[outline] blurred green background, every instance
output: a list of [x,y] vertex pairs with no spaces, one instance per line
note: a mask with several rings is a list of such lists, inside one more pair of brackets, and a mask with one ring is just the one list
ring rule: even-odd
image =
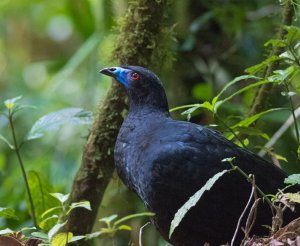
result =
[[[13,0],[0,0],[0,102],[23,94],[22,103],[36,106],[37,110],[27,110],[19,114],[15,120],[18,138],[22,139],[36,120],[47,113],[69,107],[77,107],[94,112],[98,103],[102,101],[111,82],[106,76],[99,76],[98,71],[101,67],[117,65],[110,59],[118,29],[118,20],[124,15],[128,3],[124,0]],[[209,1],[187,0],[185,1],[170,1],[167,22],[167,26],[172,26],[174,40],[170,42],[168,48],[173,54],[172,65],[158,72],[164,81],[171,107],[210,100],[226,83],[236,76],[243,74],[244,69],[263,60],[268,53],[263,44],[273,36],[280,22],[280,6],[277,1],[257,0],[250,1],[218,0]],[[53,186],[56,192],[69,193],[72,181],[81,159],[82,148],[88,133],[89,126],[70,126],[66,125],[57,131],[48,134],[42,138],[27,143],[22,150],[26,170],[34,170],[43,174]],[[15,209],[21,221],[4,220],[0,218],[0,229],[8,228],[17,229],[32,225],[26,205],[24,185],[19,167],[14,154],[4,143],[0,141],[0,207],[10,207]],[[107,191],[100,209],[99,218],[113,214],[125,215],[146,210],[140,201],[124,187],[115,175]],[[296,152],[295,132],[291,128],[275,146],[277,152],[287,158],[292,165],[287,170],[299,171]],[[247,114],[254,92],[247,92],[224,107],[222,114],[225,118],[236,115],[240,117]],[[146,223],[146,220],[132,220],[133,232],[119,232],[114,240],[116,245],[128,245],[131,241],[137,245],[139,228]],[[286,112],[273,114],[263,120],[267,123],[261,127],[271,136],[284,122],[288,116]],[[145,245],[164,245],[151,224],[144,229]],[[206,124],[213,123],[210,114],[196,112],[191,121]],[[0,115],[0,133],[9,138],[11,134],[5,118]],[[95,245],[111,245],[111,239],[101,238],[96,240]],[[273,107],[289,105],[283,98]],[[262,145],[266,142],[260,139],[254,140],[257,145]],[[175,117],[185,119],[180,115],[175,113]],[[96,223],[95,227],[99,228],[102,224]]]

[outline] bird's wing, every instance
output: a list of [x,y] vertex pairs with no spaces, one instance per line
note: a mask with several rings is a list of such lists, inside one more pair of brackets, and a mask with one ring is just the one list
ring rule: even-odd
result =
[[[217,173],[225,169],[232,169],[231,165],[227,162],[222,162],[224,158],[235,157],[233,164],[238,166],[247,174],[254,174],[257,185],[263,187],[267,193],[272,192],[276,192],[278,188],[282,187],[285,174],[277,167],[247,150],[240,148],[219,134],[209,129],[194,124],[177,121],[172,121],[168,125],[162,132],[156,131],[160,137],[156,136],[152,139],[159,139],[153,144],[147,147],[152,155],[151,162],[152,160],[152,176],[158,183],[164,180],[163,176],[173,176],[170,178],[183,183],[182,188],[193,191],[202,187],[208,179],[212,177]],[[173,184],[178,187],[176,183]]]

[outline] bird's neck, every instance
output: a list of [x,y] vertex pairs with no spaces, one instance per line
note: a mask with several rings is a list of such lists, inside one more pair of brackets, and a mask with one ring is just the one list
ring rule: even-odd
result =
[[135,117],[146,119],[148,115],[149,116],[151,117],[154,115],[164,117],[168,117],[170,116],[168,107],[163,107],[155,105],[151,105],[147,104],[147,105],[131,103],[130,104],[128,115],[132,117],[137,118]]
[[150,93],[144,94],[140,92],[136,93],[135,91],[132,91],[128,93],[129,101],[129,112],[134,112],[155,113],[169,115],[169,108],[167,99],[164,91],[163,90],[160,90],[156,91],[151,91]]

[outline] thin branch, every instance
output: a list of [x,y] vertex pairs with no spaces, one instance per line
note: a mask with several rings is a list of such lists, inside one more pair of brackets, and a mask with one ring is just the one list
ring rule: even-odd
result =
[[255,187],[256,186],[252,185],[252,188],[250,196],[248,201],[242,213],[239,218],[236,228],[234,235],[231,241],[231,244],[229,245],[233,246],[238,232],[240,227],[241,222],[245,214],[249,207],[255,191]]
[[21,155],[20,151],[20,147],[18,144],[18,143],[15,130],[11,113],[9,113],[9,118],[8,116],[9,124],[10,126],[13,139],[14,146],[14,150],[17,156],[20,167],[25,184],[26,190],[28,195],[30,206],[31,211],[34,224],[35,227],[38,228],[38,226],[35,214],[35,210],[33,201],[29,185],[28,180],[25,169],[23,161]]
[[140,228],[139,233],[139,246],[142,246],[142,237],[143,229],[151,223],[149,222],[148,222]]

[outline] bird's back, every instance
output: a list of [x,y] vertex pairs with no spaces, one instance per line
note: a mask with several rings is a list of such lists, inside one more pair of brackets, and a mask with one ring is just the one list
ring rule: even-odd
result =
[[[235,157],[234,163],[248,174],[254,174],[257,185],[267,194],[274,193],[282,186],[285,174],[276,167],[250,152],[236,146],[217,133],[201,126],[186,122],[176,121],[163,115],[149,114],[139,118],[138,115],[130,116],[124,122],[120,132],[116,146],[116,165],[119,173],[124,182],[139,195],[149,209],[156,214],[154,221],[158,229],[167,240],[171,221],[179,208],[215,174],[226,169],[231,169],[230,163],[222,162],[223,158]],[[234,171],[225,174],[216,182],[211,190],[205,193],[195,208],[188,212],[181,225],[176,229],[171,242],[176,242],[176,245],[200,245],[205,242],[209,242],[214,245],[228,242],[233,234],[239,217],[246,204],[251,192],[251,185],[239,172]],[[255,233],[260,234],[265,231],[260,225],[271,224],[271,211],[265,203],[258,212]]]

